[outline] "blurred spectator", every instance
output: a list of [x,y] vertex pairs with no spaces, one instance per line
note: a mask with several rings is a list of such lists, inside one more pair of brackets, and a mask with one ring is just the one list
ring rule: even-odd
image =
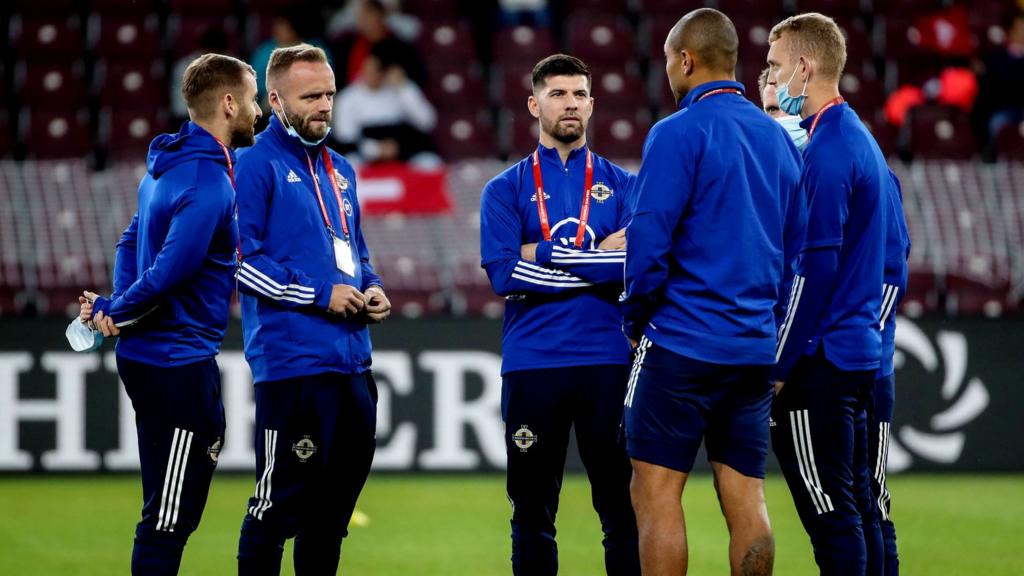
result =
[[342,35],[336,42],[332,42],[335,60],[339,63],[335,67],[339,87],[345,86],[357,80],[364,68],[363,64],[374,47],[383,45],[391,55],[395,64],[401,67],[407,77],[420,86],[424,85],[426,77],[424,66],[414,47],[393,33],[387,24],[388,13],[381,0],[362,0],[358,6],[355,30]]
[[[407,42],[413,42],[419,34],[422,27],[419,19],[412,15],[401,13],[399,0],[382,0],[381,2],[387,12],[386,25],[396,36]],[[349,0],[343,8],[337,10],[331,17],[327,25],[326,35],[329,39],[338,38],[356,29],[358,25],[358,18],[363,0]]]
[[379,45],[374,47],[363,61],[362,71],[357,80],[337,94],[334,134],[340,145],[339,150],[355,162],[376,163],[381,162],[404,161],[423,166],[440,165],[440,160],[434,152],[429,134],[436,124],[436,112],[417,85],[408,78],[387,45]]
[[1006,126],[1024,122],[1024,12],[1018,12],[1013,17],[1008,29],[1006,44],[994,51],[985,58],[980,79],[980,92],[975,112],[976,130],[986,144],[985,155],[989,160],[995,155],[994,142],[1000,131]]
[[527,25],[550,27],[552,19],[548,0],[497,0],[500,12],[500,24],[504,26]]
[[170,79],[170,107],[172,127],[178,127],[189,119],[188,111],[184,99],[181,95],[181,85],[184,72],[188,64],[200,56],[209,53],[226,54],[229,48],[227,38],[224,30],[216,26],[211,26],[203,31],[198,38],[198,48],[193,52],[180,58],[174,63],[172,75]]
[[253,54],[250,62],[256,72],[257,78],[258,100],[266,110],[266,70],[272,51],[276,48],[296,45],[303,42],[324,49],[330,61],[330,52],[323,40],[317,37],[319,33],[312,30],[299,10],[291,10],[286,13],[282,13],[274,17],[272,28],[272,36],[257,46]]

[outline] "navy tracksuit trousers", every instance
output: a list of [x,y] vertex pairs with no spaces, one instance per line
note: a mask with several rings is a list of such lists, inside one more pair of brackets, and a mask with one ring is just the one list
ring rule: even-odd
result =
[[867,548],[865,534],[877,531],[877,516],[873,512],[868,462],[867,407],[871,405],[872,389],[875,371],[844,371],[831,364],[820,347],[815,355],[801,357],[772,407],[772,444],[793,498],[799,517],[810,538],[821,574],[827,576],[840,575],[863,576],[867,570]]
[[570,431],[575,428],[577,445],[591,485],[593,505],[601,521],[607,575],[613,576],[639,575],[638,535],[629,490],[631,467],[620,438],[620,428],[628,369],[626,365],[604,365],[514,371],[504,375],[502,389],[502,411],[508,460],[507,492],[512,505],[512,566],[516,576],[548,576],[556,574],[558,566],[555,523]]
[[254,496],[250,498],[239,541],[238,562],[240,576],[279,575],[285,540],[294,537],[294,567],[297,576],[335,575],[339,564],[341,544],[358,497],[369,473],[375,449],[377,389],[371,373],[349,375],[331,372],[279,381],[258,383],[255,387],[256,421],[257,486]]
[[224,437],[225,423],[218,366],[214,359],[173,367],[158,367],[117,356],[118,371],[135,412],[142,476],[143,498],[142,519],[137,525],[131,565],[133,575],[158,576],[177,574],[185,545],[191,533],[197,529],[206,503],[210,485]]

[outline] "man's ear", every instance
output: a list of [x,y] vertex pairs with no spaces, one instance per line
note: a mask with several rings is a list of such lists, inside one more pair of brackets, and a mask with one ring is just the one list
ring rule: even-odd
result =
[[222,107],[228,117],[233,117],[238,114],[238,102],[229,91],[222,98]]
[[687,76],[692,75],[695,65],[693,55],[689,50],[684,49],[680,51],[680,65],[683,73]]
[[527,103],[530,114],[535,118],[539,118],[540,116],[539,103],[534,95],[531,94],[528,98],[528,102]]

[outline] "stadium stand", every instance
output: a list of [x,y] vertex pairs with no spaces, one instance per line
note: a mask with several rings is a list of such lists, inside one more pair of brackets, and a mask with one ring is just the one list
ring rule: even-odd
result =
[[[108,287],[114,243],[131,216],[147,142],[157,133],[171,129],[169,102],[174,62],[193,51],[207,30],[224,30],[229,52],[245,57],[266,37],[273,16],[295,6],[286,0],[13,0],[0,7],[0,31],[9,39],[0,62],[0,314],[64,314],[75,293],[84,286]],[[400,314],[500,315],[502,301],[493,295],[478,262],[479,192],[488,180],[534,147],[538,128],[525,106],[533,63],[559,49],[584,58],[592,66],[597,106],[590,137],[595,149],[635,170],[649,125],[677,107],[664,79],[663,38],[681,13],[703,3],[672,0],[552,0],[550,22],[501,27],[493,14],[471,2],[456,0],[403,0],[401,8],[421,25],[415,44],[428,69],[425,92],[439,112],[434,141],[446,162],[454,212],[438,216],[370,215],[364,230]],[[995,138],[995,163],[981,162],[976,121],[965,111],[928,102],[911,110],[902,128],[888,124],[881,110],[888,94],[906,82],[929,79],[949,61],[921,48],[920,18],[957,3],[939,0],[708,0],[736,20],[741,41],[739,75],[753,101],[772,23],[798,11],[817,10],[834,16],[847,35],[849,58],[841,89],[875,135],[903,184],[913,243],[910,285],[903,312],[996,315],[1019,312],[1024,286],[1024,124],[1006,126]],[[1005,42],[1012,3],[999,0],[976,0],[969,5],[969,28],[979,57]],[[337,2],[305,1],[306,10],[330,16]]]

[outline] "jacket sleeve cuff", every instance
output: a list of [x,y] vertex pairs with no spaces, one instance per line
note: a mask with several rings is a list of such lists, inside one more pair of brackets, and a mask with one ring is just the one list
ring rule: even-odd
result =
[[551,267],[551,261],[553,249],[553,241],[549,241],[545,240],[538,243],[536,248],[535,255],[537,263],[542,266],[547,267]]
[[315,306],[320,309],[325,310],[329,308],[331,297],[333,290],[333,285],[329,282],[322,282],[317,290],[314,302]]
[[108,298],[100,296],[95,299],[93,303],[92,316],[91,314],[90,320],[95,318],[96,314],[102,311],[105,316],[109,316],[109,312],[112,302],[112,300]]

